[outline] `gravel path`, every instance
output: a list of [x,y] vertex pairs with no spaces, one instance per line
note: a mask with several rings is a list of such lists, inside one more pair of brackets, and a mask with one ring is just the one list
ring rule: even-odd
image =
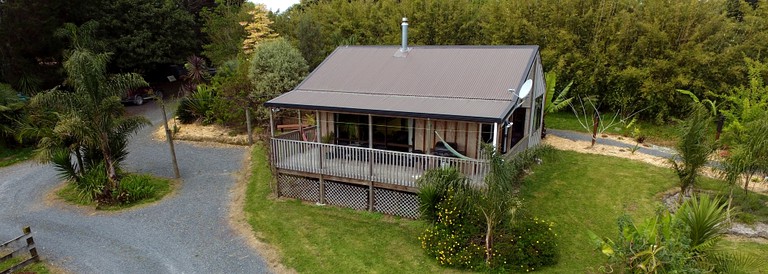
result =
[[[654,145],[651,144],[650,147],[640,146],[637,151],[640,153],[667,159],[675,157],[676,151],[672,148]],[[576,141],[584,141],[591,142],[591,135],[586,133],[565,130],[547,129],[547,134],[551,134],[563,138]],[[621,142],[615,140],[597,137],[596,144],[600,144],[604,145],[624,148],[629,150],[634,147],[634,145]],[[723,168],[722,167],[721,163],[716,161],[708,161],[707,166],[719,169]],[[679,161],[679,158],[675,159]]]
[[[45,197],[60,182],[51,166],[27,162],[0,169],[0,240],[6,240],[18,235],[22,226],[31,226],[40,253],[48,262],[74,273],[259,273],[270,272],[265,262],[229,225],[227,214],[230,192],[235,180],[233,173],[243,168],[246,147],[213,147],[177,142],[176,149],[183,181],[173,194],[156,204],[120,212],[101,212],[46,202]],[[129,171],[173,177],[167,144],[149,139],[153,127],[146,127],[133,139],[124,168]],[[143,106],[128,106],[128,112],[144,115],[155,125],[161,124],[162,116],[158,106],[152,101]]]
[[[552,135],[571,140],[578,141],[584,141],[591,142],[591,135],[589,134],[565,130],[547,129],[547,134],[552,134]],[[653,145],[649,147],[640,146],[637,152],[653,156],[665,158],[670,158],[674,156],[675,151],[670,148]],[[634,147],[634,145],[621,142],[614,140],[597,137],[596,143],[605,145],[630,149]]]

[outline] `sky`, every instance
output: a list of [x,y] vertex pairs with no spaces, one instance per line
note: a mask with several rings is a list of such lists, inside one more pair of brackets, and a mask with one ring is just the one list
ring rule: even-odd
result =
[[299,2],[299,0],[247,0],[250,2],[258,3],[262,3],[266,5],[269,10],[276,11],[278,10],[282,11],[286,10],[290,6]]

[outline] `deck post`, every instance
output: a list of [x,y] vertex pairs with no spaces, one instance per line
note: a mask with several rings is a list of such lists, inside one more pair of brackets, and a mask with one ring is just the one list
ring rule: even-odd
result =
[[494,123],[493,126],[493,146],[495,150],[498,146],[498,129],[499,125],[498,123]]
[[481,123],[477,123],[477,134],[478,132],[477,141],[477,159],[481,159],[482,154],[482,141],[483,143],[482,136],[482,132],[483,124]]
[[430,155],[432,151],[432,147],[434,144],[433,140],[434,138],[434,133],[432,130],[432,124],[431,119],[427,118],[426,129],[426,134],[425,132],[427,143],[423,145],[425,146],[425,151],[427,155]]
[[368,210],[372,212],[374,211],[374,203],[375,198],[374,194],[376,193],[374,191],[373,180],[369,181],[368,192]]
[[319,111],[315,111],[316,128],[315,133],[316,137],[316,141],[317,143],[321,143],[321,137],[322,133],[321,128],[321,122],[320,118]]
[[270,133],[272,138],[274,138],[275,134],[275,129],[273,113],[275,111],[272,109],[269,110],[270,128]]
[[324,178],[322,174],[320,174],[319,177],[319,204],[324,205],[325,203],[325,189]]
[[321,123],[320,118],[319,111],[315,111],[316,123],[315,136],[316,134],[316,141],[318,144],[318,154],[319,168],[322,173],[323,165],[324,151],[323,153],[324,146],[321,141]]
[[298,114],[298,131],[300,135],[299,137],[302,141],[306,141],[308,140],[304,140],[304,131],[303,133],[302,123],[301,110],[297,110]]
[[373,140],[372,115],[368,113],[368,131],[369,139],[368,137],[369,147],[369,155],[368,159],[369,165],[369,177],[373,177],[373,150],[372,152],[373,146]]

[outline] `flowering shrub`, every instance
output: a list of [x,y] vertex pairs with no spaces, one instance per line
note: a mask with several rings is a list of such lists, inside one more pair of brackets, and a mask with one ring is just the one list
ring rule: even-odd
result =
[[[462,212],[453,195],[453,191],[449,190],[447,196],[437,205],[437,221],[419,237],[423,248],[429,256],[434,257],[441,265],[466,269],[476,269],[487,270],[489,266],[485,262],[485,247],[484,228],[466,212]],[[554,224],[537,218],[520,218],[513,224],[507,224],[499,228],[499,233],[494,238],[493,259],[489,267],[495,269],[504,270],[533,271],[543,266],[555,265],[558,259],[556,235],[552,229]]]
[[547,266],[556,264],[558,259],[556,236],[553,230],[554,223],[545,221],[537,218],[518,218],[514,224],[507,228],[495,239],[494,252],[494,259],[493,266],[507,269],[523,271],[533,271],[543,266]]
[[442,265],[460,268],[467,268],[472,269],[483,265],[484,254],[485,250],[481,242],[474,243],[471,236],[476,235],[477,228],[470,225],[464,217],[465,214],[460,209],[455,202],[452,189],[447,194],[437,207],[437,220],[434,225],[427,229],[419,238],[422,244],[422,248],[432,257],[433,257]]

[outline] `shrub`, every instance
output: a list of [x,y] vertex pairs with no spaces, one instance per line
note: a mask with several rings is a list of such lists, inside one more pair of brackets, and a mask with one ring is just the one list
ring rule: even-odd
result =
[[421,218],[430,222],[434,223],[439,221],[438,214],[440,203],[447,198],[448,192],[461,191],[465,189],[469,183],[467,178],[459,171],[455,168],[444,168],[429,170],[421,177],[416,182],[419,187],[419,198],[420,214]]
[[532,271],[544,266],[556,265],[558,258],[556,235],[553,230],[554,223],[539,219],[535,218],[520,218],[508,228],[503,229],[496,240],[494,247],[494,262],[491,263],[496,267],[500,268],[523,271]]
[[181,123],[192,123],[200,120],[203,124],[209,124],[213,122],[214,117],[213,106],[215,98],[215,94],[212,88],[210,88],[205,85],[199,85],[196,92],[189,96],[182,99],[175,113]]
[[147,175],[130,175],[122,178],[120,187],[116,196],[113,194],[114,197],[118,197],[118,201],[123,204],[136,202],[145,199],[151,198],[155,196],[157,191],[156,187],[150,182],[155,179]]
[[436,222],[419,237],[423,248],[430,257],[433,257],[442,265],[460,268],[467,268],[471,269],[484,266],[485,248],[483,243],[482,228],[475,226],[465,218],[466,214],[461,208],[454,198],[454,190],[450,187],[446,192],[445,198],[436,205]]
[[101,197],[108,178],[106,173],[104,172],[105,168],[105,164],[103,162],[99,162],[89,169],[85,170],[83,174],[80,178],[73,181],[79,193],[79,197],[80,201],[85,202],[96,200]]

